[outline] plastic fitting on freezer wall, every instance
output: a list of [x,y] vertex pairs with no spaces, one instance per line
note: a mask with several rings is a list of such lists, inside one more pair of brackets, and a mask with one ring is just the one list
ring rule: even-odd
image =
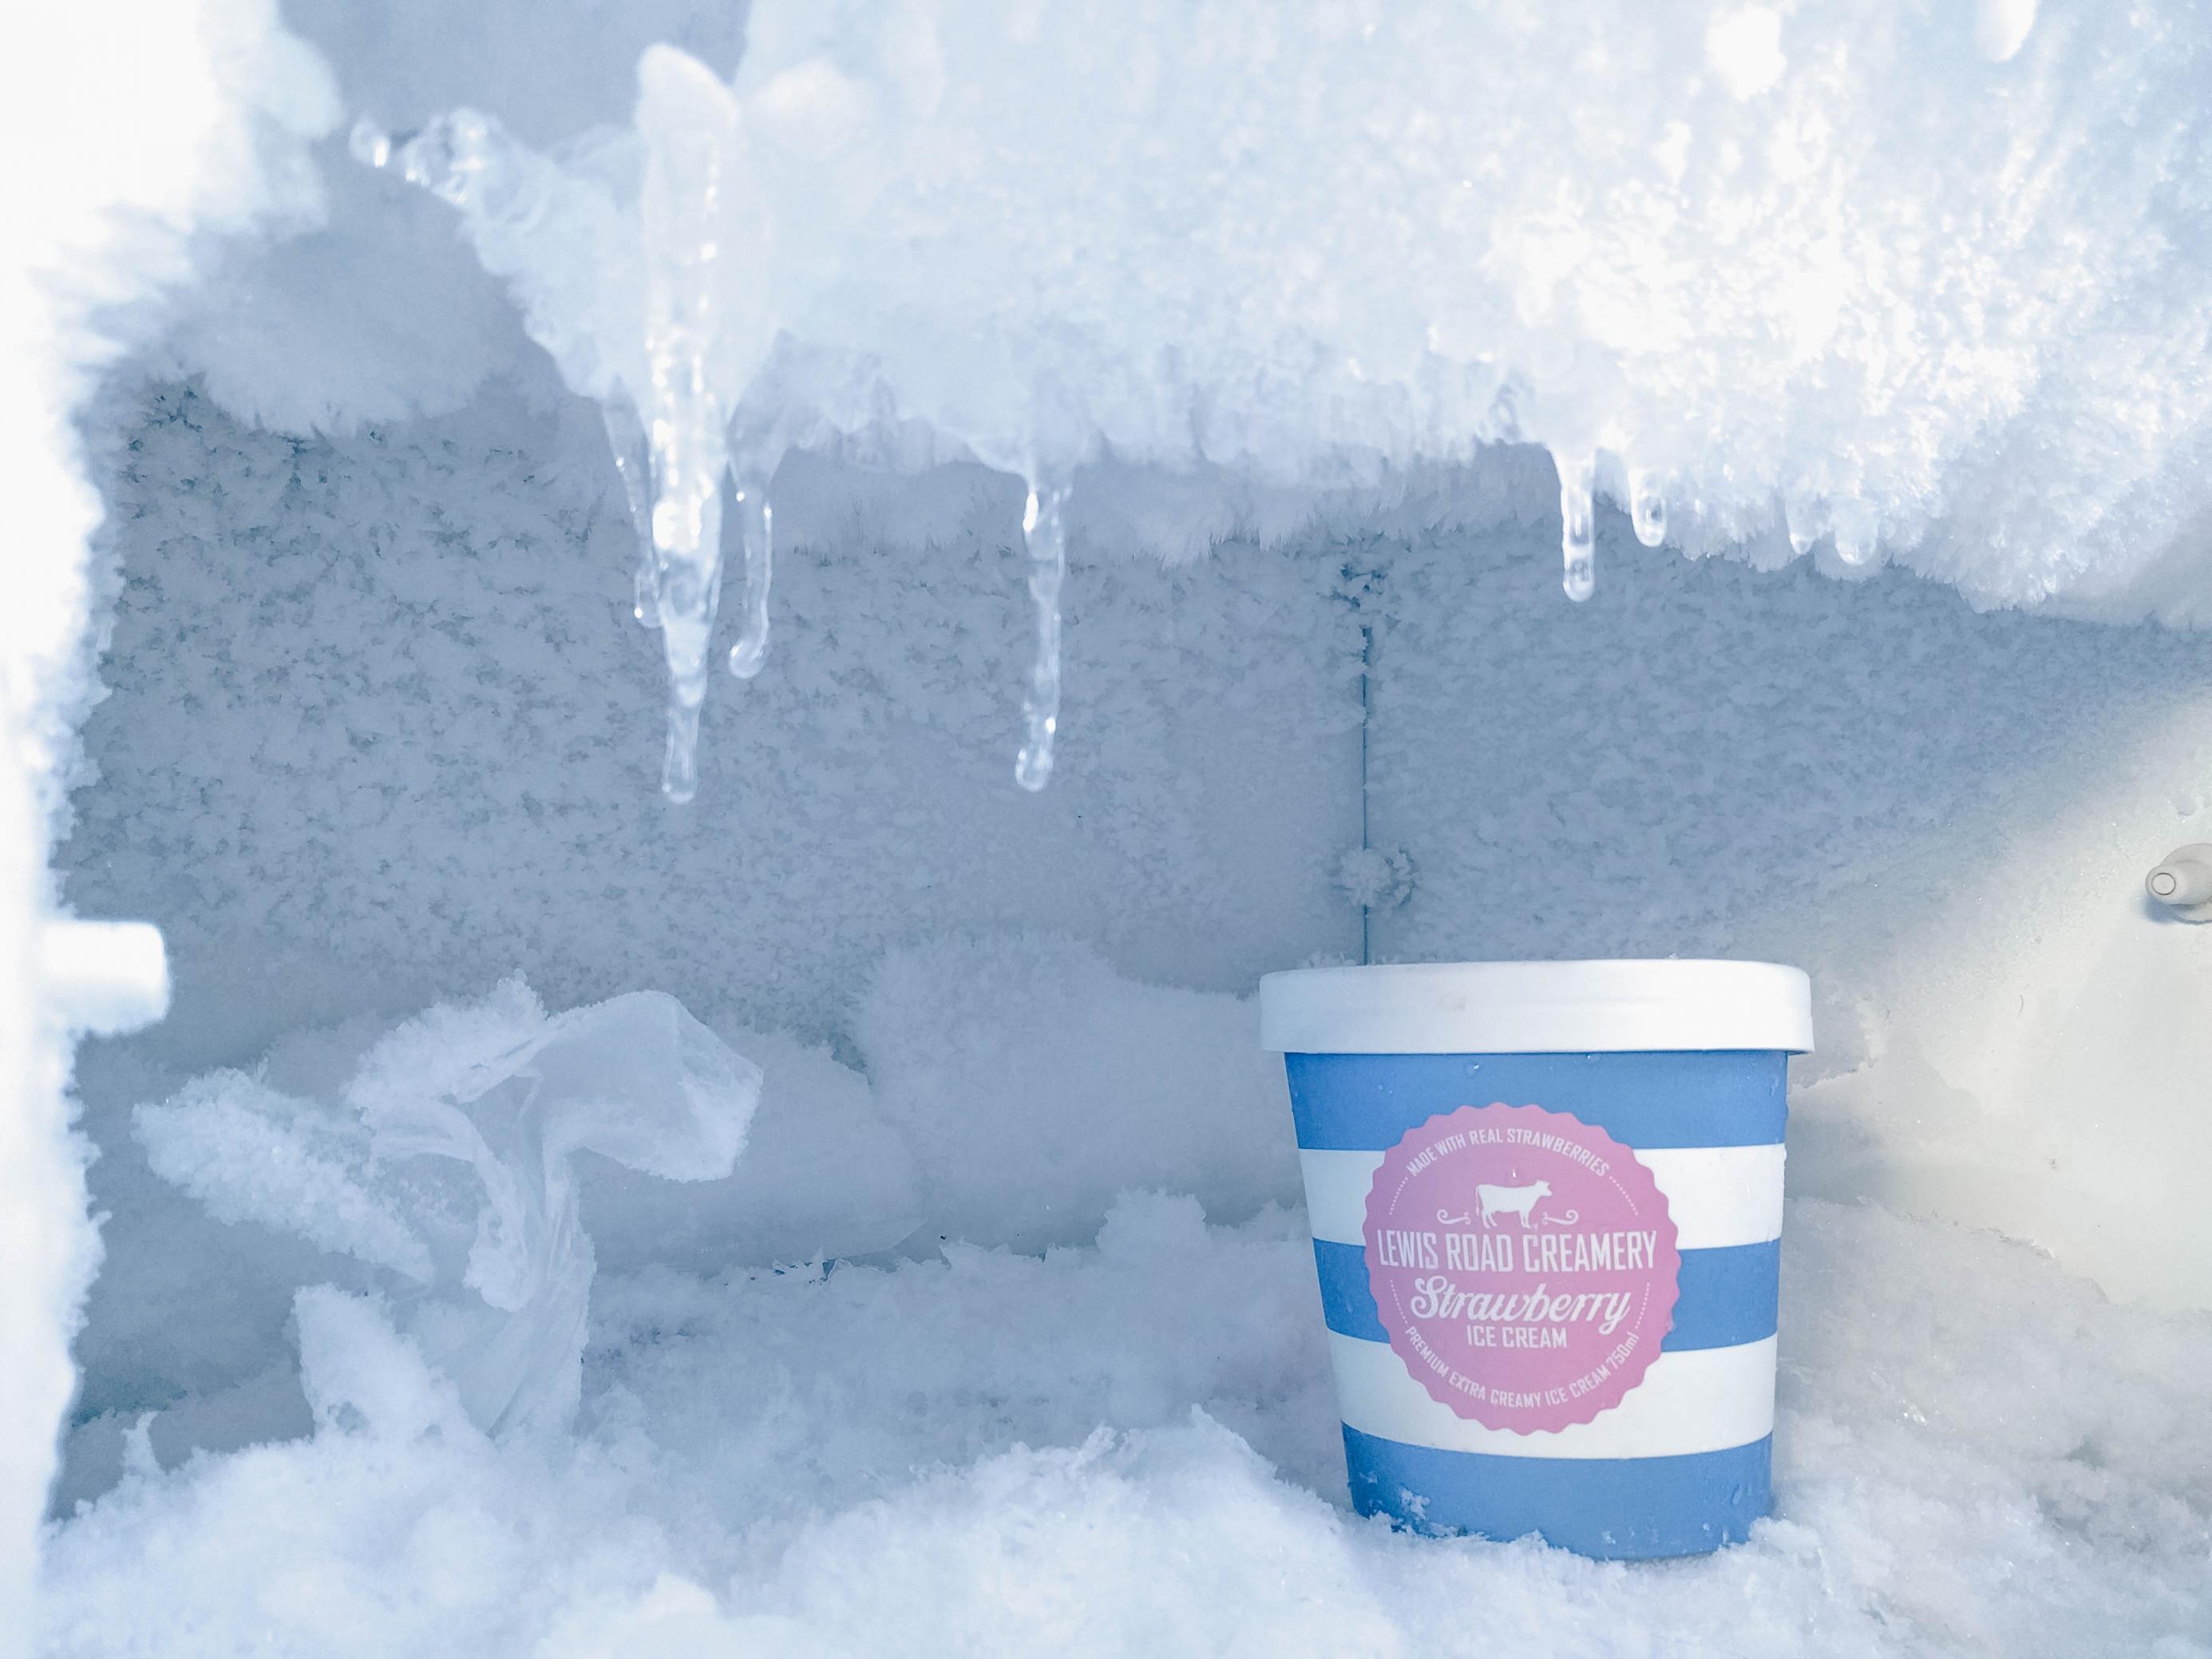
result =
[[2147,875],[2145,886],[2152,898],[2168,908],[2178,919],[2195,922],[2212,922],[2212,842],[2191,844],[2176,849]]

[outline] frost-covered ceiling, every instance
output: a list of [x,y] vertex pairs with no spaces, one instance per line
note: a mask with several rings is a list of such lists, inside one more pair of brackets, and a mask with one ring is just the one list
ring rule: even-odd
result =
[[[2193,5],[1897,3],[1318,4],[1293,18],[1275,3],[766,3],[744,26],[725,6],[571,7],[556,28],[532,8],[483,7],[297,8],[296,25],[327,53],[348,123],[427,134],[417,155],[574,389],[673,417],[677,374],[702,368],[692,416],[739,410],[741,449],[860,433],[908,463],[964,449],[1006,469],[1048,474],[1092,460],[1310,486],[1366,482],[1508,433],[1539,441],[1626,504],[1632,477],[1666,501],[1672,536],[1696,549],[1752,540],[1778,526],[1839,561],[1899,557],[1984,599],[2194,615],[2207,590],[2178,568],[2205,503],[2212,285],[2212,27]],[[319,152],[326,220],[205,288],[172,343],[220,398],[283,427],[331,426],[452,407],[526,350],[434,208],[349,161],[333,140]],[[1188,552],[1219,527],[1218,509],[1145,538]]]
[[1061,498],[1073,534],[1175,556],[1314,513],[1357,520],[1415,469],[1453,466],[1500,438],[1541,443],[1556,459],[1567,592],[1590,589],[1592,493],[1628,507],[1643,538],[1769,562],[1809,553],[1839,574],[1894,559],[1991,603],[2190,623],[2212,610],[2205,514],[2211,465],[2212,27],[2194,6],[1851,0],[1795,4],[1321,3],[1292,16],[1270,0],[1196,5],[763,2],[751,8],[573,6],[556,28],[515,7],[379,9],[301,6],[296,23],[327,55],[352,143],[322,145],[323,208],[200,290],[168,338],[164,367],[201,374],[218,400],[283,428],[327,427],[454,407],[490,375],[526,375],[534,338],[570,388],[600,403],[639,492],[641,612],[665,629],[676,787],[706,679],[728,493],[748,572],[735,672],[757,664],[765,623],[769,480],[791,447],[835,447],[903,471],[964,456],[1028,477],[1040,635],[1024,781],[1048,771]]

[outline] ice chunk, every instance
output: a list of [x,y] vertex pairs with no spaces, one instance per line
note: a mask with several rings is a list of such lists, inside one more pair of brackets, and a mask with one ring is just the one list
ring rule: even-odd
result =
[[459,1279],[476,1296],[429,1298],[415,1309],[410,1330],[456,1383],[473,1419],[488,1430],[562,1426],[574,1411],[594,1252],[579,1222],[572,1153],[588,1150],[650,1174],[683,1182],[726,1176],[740,1152],[759,1091],[759,1073],[664,994],[640,992],[554,1018],[517,1044],[486,1056],[424,1052],[424,1034],[404,1027],[368,1053],[347,1097],[370,1128],[380,1159],[450,1159],[475,1172],[483,1200]]

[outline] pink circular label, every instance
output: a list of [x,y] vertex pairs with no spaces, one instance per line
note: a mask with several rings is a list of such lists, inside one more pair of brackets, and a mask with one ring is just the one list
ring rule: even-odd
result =
[[1369,1194],[1364,1238],[1371,1289],[1392,1348],[1432,1397],[1465,1419],[1517,1432],[1552,1431],[1593,1420],[1640,1382],[1671,1326],[1680,1267],[1676,1228],[1650,1170],[1601,1129],[1537,1105],[1466,1105],[1413,1128],[1385,1157]]

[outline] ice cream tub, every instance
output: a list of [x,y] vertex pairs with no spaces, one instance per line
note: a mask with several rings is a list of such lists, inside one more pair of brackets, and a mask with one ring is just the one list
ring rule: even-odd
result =
[[1626,1559],[1697,1554],[1741,1540],[1770,1506],[1788,1056],[1813,1048],[1809,983],[1801,969],[1756,962],[1671,959],[1419,964],[1310,969],[1267,975],[1261,994],[1263,1043],[1284,1052],[1355,1509],[1419,1529],[1509,1540],[1530,1534],[1594,1558]]

